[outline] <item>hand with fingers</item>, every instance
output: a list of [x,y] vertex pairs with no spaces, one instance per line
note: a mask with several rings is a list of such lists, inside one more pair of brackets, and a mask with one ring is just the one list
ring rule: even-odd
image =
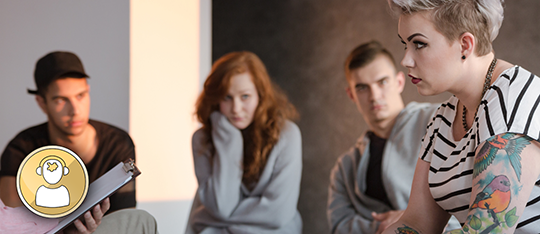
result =
[[[110,207],[110,203],[109,198],[105,198],[102,202],[91,209],[91,211],[87,211],[81,218],[75,220],[74,223],[64,230],[64,234],[86,234],[93,233],[101,223],[101,221],[104,215]],[[84,223],[80,220],[84,219]]]
[[402,215],[404,211],[405,210],[394,210],[383,213],[378,213],[372,212],[372,216],[375,221],[379,222],[379,226],[377,231],[376,234],[380,234],[381,233],[388,227],[398,220]]

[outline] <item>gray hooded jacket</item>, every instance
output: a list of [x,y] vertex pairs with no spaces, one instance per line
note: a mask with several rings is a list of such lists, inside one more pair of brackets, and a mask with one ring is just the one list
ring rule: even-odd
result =
[[[411,102],[399,114],[384,147],[381,169],[383,185],[392,207],[388,206],[382,202],[366,195],[366,176],[369,159],[369,137],[364,133],[359,139],[355,146],[339,158],[331,172],[327,211],[327,217],[333,234],[340,233],[375,233],[379,224],[372,219],[371,212],[383,213],[392,210],[404,210],[407,206],[416,164],[420,150],[421,140],[425,134],[427,125],[432,116],[439,105],[435,104]],[[454,219],[453,228],[459,228],[458,224]]]

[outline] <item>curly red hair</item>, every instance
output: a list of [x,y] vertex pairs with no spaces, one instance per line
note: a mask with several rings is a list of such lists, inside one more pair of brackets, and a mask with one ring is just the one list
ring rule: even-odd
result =
[[[287,119],[296,119],[298,114],[295,108],[288,100],[285,94],[271,81],[266,68],[258,56],[251,52],[243,51],[241,52],[232,52],[223,56],[214,63],[211,71],[204,84],[203,92],[199,95],[196,104],[196,113],[198,120],[203,124],[202,128],[206,135],[211,136],[212,124],[211,126],[210,116],[212,112],[219,111],[219,103],[227,94],[232,76],[246,72],[250,74],[257,90],[259,97],[259,102],[253,117],[253,121],[246,129],[242,130],[244,145],[243,169],[244,171],[242,180],[245,185],[251,188],[257,183],[265,165],[269,154],[279,138],[280,133]],[[212,144],[211,137],[209,137],[209,144]]]

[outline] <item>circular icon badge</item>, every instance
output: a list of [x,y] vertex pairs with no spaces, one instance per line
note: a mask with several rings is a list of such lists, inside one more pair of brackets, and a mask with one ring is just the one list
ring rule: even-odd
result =
[[32,151],[22,162],[18,170],[16,181],[17,191],[20,199],[27,208],[34,213],[40,216],[50,218],[57,218],[65,216],[77,209],[82,203],[86,197],[89,185],[88,174],[85,166],[82,160],[72,151],[64,147],[58,146],[45,146]]

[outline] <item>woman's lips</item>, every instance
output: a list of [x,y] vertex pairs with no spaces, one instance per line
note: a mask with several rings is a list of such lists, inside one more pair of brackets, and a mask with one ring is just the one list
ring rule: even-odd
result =
[[422,79],[414,77],[414,76],[410,74],[407,76],[411,77],[411,82],[416,85],[417,84],[422,81]]

